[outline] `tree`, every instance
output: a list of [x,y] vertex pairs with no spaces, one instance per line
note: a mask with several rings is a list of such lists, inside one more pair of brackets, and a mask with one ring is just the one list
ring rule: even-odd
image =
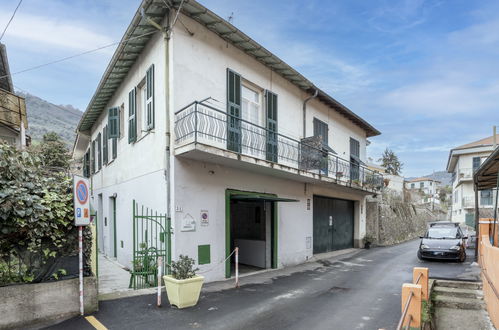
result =
[[61,138],[57,133],[53,132],[49,132],[44,135],[42,140],[40,144],[35,148],[39,149],[37,151],[43,165],[49,170],[53,172],[63,171],[67,171],[69,169],[71,157],[65,144]]
[[377,161],[380,161],[383,167],[385,167],[388,174],[396,175],[400,174],[403,167],[403,163],[400,162],[397,155],[390,149],[386,148],[382,155],[382,157]]

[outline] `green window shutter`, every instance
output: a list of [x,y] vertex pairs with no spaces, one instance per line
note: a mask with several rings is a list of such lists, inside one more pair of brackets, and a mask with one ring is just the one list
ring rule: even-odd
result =
[[117,155],[117,138],[112,138],[112,156],[113,160],[116,159]]
[[102,167],[102,148],[101,133],[99,133],[97,139],[97,147],[98,151],[97,155],[98,165],[98,169],[99,171]]
[[154,108],[155,104],[154,95],[154,63],[149,68],[146,73],[146,126],[148,130],[153,129],[155,124],[154,121],[155,113]]
[[107,165],[108,161],[108,126],[106,125],[103,130],[103,164],[106,165]]
[[265,94],[266,102],[266,126],[267,130],[266,143],[266,158],[268,161],[277,162],[278,160],[278,131],[277,126],[278,98],[277,94],[271,92],[266,90]]
[[128,124],[128,142],[131,143],[136,142],[137,136],[136,104],[136,87],[129,92],[129,103]]
[[94,174],[95,172],[95,162],[96,144],[96,140],[92,141],[91,152],[90,165],[91,163],[91,174]]
[[119,112],[119,107],[115,107],[108,109],[108,120],[109,138],[118,138],[120,134]]
[[85,153],[83,163],[83,176],[87,178],[91,177],[90,176],[90,149]]
[[240,122],[241,114],[241,76],[235,72],[227,68],[227,123],[227,149],[237,152],[241,152],[241,120]]

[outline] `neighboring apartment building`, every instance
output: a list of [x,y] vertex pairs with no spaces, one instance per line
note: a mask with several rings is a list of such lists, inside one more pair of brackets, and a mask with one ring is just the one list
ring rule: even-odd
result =
[[[451,215],[452,221],[464,223],[474,227],[474,221],[475,203],[473,179],[473,173],[480,165],[492,152],[494,148],[494,135],[486,138],[454,148],[450,152],[447,165],[447,172],[452,173],[452,211]],[[479,194],[479,202],[480,214],[484,217],[492,215],[493,204],[495,192],[491,190],[482,190]]]
[[[146,245],[164,241],[165,235],[147,227],[133,226],[133,200],[152,209],[149,218],[158,211],[172,218],[171,254],[175,260],[180,253],[194,258],[209,282],[233,275],[233,256],[229,257],[235,246],[240,248],[239,261],[249,269],[277,268],[304,262],[316,253],[361,246],[365,231],[366,196],[380,192],[383,177],[365,167],[367,138],[380,134],[374,127],[319,89],[296,71],[232,25],[195,1],[173,1],[175,10],[168,10],[163,1],[144,1],[135,15],[122,40],[134,39],[119,45],[78,127],[73,157],[85,159],[84,173],[91,178],[92,192],[91,201],[98,217],[99,249],[132,269],[132,260],[137,260],[137,242],[148,236]],[[164,33],[154,29],[158,25],[173,27]],[[183,3],[178,18],[176,9]]]
[[441,182],[430,178],[424,177],[420,177],[422,178],[417,178],[405,181],[406,189],[413,191],[420,191],[429,197],[438,197],[439,189]]
[[0,105],[0,140],[22,148],[29,144],[29,136],[26,135],[26,130],[28,126],[26,112],[25,99],[14,94],[14,88],[11,77],[5,44],[0,43],[0,78]]

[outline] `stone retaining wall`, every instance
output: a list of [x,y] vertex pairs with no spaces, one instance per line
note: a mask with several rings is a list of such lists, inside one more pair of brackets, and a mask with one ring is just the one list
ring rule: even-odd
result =
[[424,207],[417,207],[412,204],[401,201],[394,201],[392,200],[388,202],[384,201],[368,201],[366,207],[366,233],[374,239],[374,244],[379,245],[391,245],[406,241],[417,237],[423,235],[427,227],[427,223],[435,220],[437,216]]
[[[79,279],[73,279],[42,283],[15,285],[0,287],[0,329],[26,328],[41,327],[79,315]],[[97,281],[95,277],[86,277],[84,280],[84,289],[85,313],[90,313],[98,310]]]

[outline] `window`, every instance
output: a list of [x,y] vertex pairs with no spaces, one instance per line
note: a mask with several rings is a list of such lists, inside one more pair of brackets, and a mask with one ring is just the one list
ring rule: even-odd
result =
[[128,137],[128,141],[129,143],[136,142],[137,136],[137,127],[136,108],[137,110],[136,103],[137,105],[136,98],[136,88],[134,88],[129,92],[128,103]]
[[120,137],[120,108],[118,107],[113,107],[108,110],[108,118],[109,138],[116,138]]
[[432,186],[433,181],[432,183],[430,180],[430,186]]
[[415,189],[415,183],[411,183],[411,189]]
[[154,128],[154,64],[146,71],[146,115],[145,113],[146,119],[146,127],[149,131]]
[[472,161],[473,171],[475,171],[480,167],[480,163],[481,161],[480,157],[473,157]]
[[103,164],[106,165],[107,165],[108,161],[108,129],[107,125],[106,125],[103,130],[103,139],[102,144],[103,142]]
[[424,182],[420,182],[420,188],[424,188]]
[[458,196],[459,196],[458,192],[460,191],[456,190],[454,192],[454,203],[457,204],[459,199]]
[[486,205],[492,205],[493,203],[493,193],[491,189],[487,189],[489,190],[482,190],[480,193],[480,204],[485,206]]
[[350,168],[351,174],[351,179],[354,180],[358,180],[360,175],[360,168],[359,164],[361,163],[360,158],[360,145],[359,141],[353,138],[350,138],[350,154],[351,170]]
[[241,90],[242,88],[242,119],[243,119],[257,125],[262,126],[262,118],[261,111],[262,113],[261,104],[261,93],[255,89],[242,85]]
[[99,133],[97,137],[97,146],[98,152],[97,157],[98,165],[98,169],[99,171],[102,167],[102,148],[101,133]]
[[314,136],[319,137],[320,137],[322,142],[324,145],[328,145],[328,124],[314,117],[313,122]]
[[91,167],[91,174],[94,174],[95,172],[96,166],[95,168],[96,144],[96,140],[92,141],[91,152],[91,157],[90,161]]

